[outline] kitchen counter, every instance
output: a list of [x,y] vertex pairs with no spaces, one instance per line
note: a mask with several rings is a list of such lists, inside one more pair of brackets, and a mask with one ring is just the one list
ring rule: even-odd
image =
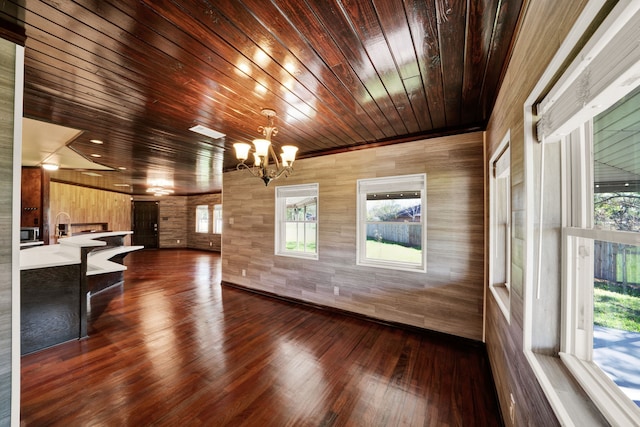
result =
[[124,258],[129,252],[142,249],[142,246],[124,246],[124,239],[131,231],[88,233],[60,239],[58,244],[28,247],[20,251],[21,289],[21,353],[26,354],[74,339],[78,339],[87,336],[87,320],[88,302],[91,294],[124,282]]

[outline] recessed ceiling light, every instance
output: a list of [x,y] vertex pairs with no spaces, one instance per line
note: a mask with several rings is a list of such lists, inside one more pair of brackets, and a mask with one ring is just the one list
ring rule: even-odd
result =
[[190,128],[188,129],[190,130],[197,133],[216,139],[222,138],[223,137],[227,135],[225,134],[206,127],[202,125],[197,125]]
[[89,141],[95,144],[103,144],[103,141],[101,140],[96,139],[92,139]]
[[98,158],[103,157],[99,154],[94,153],[90,155],[92,156],[90,157]]
[[82,174],[89,176],[95,177],[99,177],[103,175],[93,172],[82,172]]
[[49,171],[54,171],[59,169],[59,165],[58,164],[48,163],[44,163],[43,165],[42,163],[42,168]]
[[118,167],[119,170],[125,170],[128,168],[124,167]]
[[118,183],[114,184],[114,186],[119,187],[128,187],[131,185],[127,184],[121,183]]

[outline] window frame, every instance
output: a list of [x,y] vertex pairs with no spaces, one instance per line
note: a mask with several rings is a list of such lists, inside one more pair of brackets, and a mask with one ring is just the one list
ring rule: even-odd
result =
[[[275,255],[280,256],[315,260],[319,259],[319,183],[282,186],[276,187],[275,192],[275,242],[274,240]],[[315,223],[315,239],[316,245],[315,252],[310,252],[294,251],[286,249],[286,224],[293,221],[287,221],[286,216],[286,199],[289,197],[315,197],[316,201],[316,215],[313,221],[302,220],[302,223],[306,224]],[[301,221],[294,221],[298,223]]]
[[[201,205],[197,205],[195,210],[196,222],[195,232],[201,234],[208,234],[209,232],[210,215],[209,214],[209,205],[205,204]],[[200,217],[201,211],[205,210],[202,208],[206,208],[206,230],[203,231],[200,229],[201,223]]]
[[223,221],[222,208],[222,204],[214,204],[213,209],[213,234],[222,234]]
[[[489,288],[506,320],[510,323],[510,306],[511,256],[511,228],[512,222],[511,217],[512,213],[511,204],[511,184],[510,131],[507,132],[489,162],[489,239]],[[498,223],[500,216],[498,210],[507,209],[503,214],[506,221],[503,242],[499,242]],[[506,180],[506,206],[498,205],[501,201],[498,191],[502,180]],[[500,250],[501,256],[497,255]],[[503,264],[499,267],[497,263]]]
[[[613,232],[612,236],[601,230],[595,230],[590,222],[593,209],[584,207],[593,202],[591,171],[591,144],[587,139],[591,137],[589,126],[593,117],[619,100],[637,86],[640,69],[640,50],[627,42],[640,38],[640,6],[638,2],[625,1],[614,5],[582,49],[539,104],[534,104],[580,40],[597,19],[605,1],[590,0],[571,32],[525,103],[525,135],[532,141],[534,136],[526,129],[528,124],[535,125],[540,149],[525,147],[525,160],[528,168],[536,164],[534,157],[540,151],[540,192],[544,188],[544,145],[559,142],[565,162],[561,165],[562,199],[562,220],[560,240],[562,244],[562,290],[559,356],[573,378],[579,383],[601,413],[613,425],[636,425],[640,410],[591,359],[592,341],[588,332],[575,326],[589,323],[593,327],[593,319],[583,317],[576,323],[576,317],[593,303],[591,293],[580,288],[579,281],[587,282],[593,278],[593,265],[585,259],[576,262],[576,253],[589,250],[589,241],[600,240],[625,241],[621,236],[629,232]],[[536,352],[532,342],[534,323],[532,312],[545,312],[545,299],[540,300],[542,266],[541,247],[543,217],[540,209],[537,235],[538,247],[537,266],[531,260],[527,262],[527,281],[531,286],[526,287],[524,345],[525,354],[560,420],[571,424],[570,412],[575,412],[577,401],[566,396],[566,389],[560,390],[554,377],[560,370],[550,370],[547,360]],[[532,214],[527,222],[528,250],[533,253],[534,223]],[[568,143],[577,138],[583,146],[588,142],[589,149],[571,155]],[[527,186],[534,187],[533,170],[525,169]],[[527,207],[533,207],[532,198],[527,197]],[[586,273],[572,274],[581,267]],[[536,274],[538,282],[536,286],[533,279]]]
[[[426,225],[427,209],[427,173],[361,179],[357,180],[357,203],[356,264],[360,266],[426,273],[427,269],[427,229]],[[366,258],[367,224],[367,194],[373,192],[397,192],[400,191],[420,191],[421,209],[419,225],[421,229],[421,264]]]
[[562,230],[563,289],[564,293],[560,357],[569,370],[605,416],[611,421],[623,425],[626,421],[640,418],[640,408],[636,406],[622,390],[593,360],[594,314],[593,288],[594,278],[594,241],[603,241],[640,246],[640,232],[594,229],[593,211],[594,196],[593,127],[591,118],[564,138],[566,161],[563,165],[564,185],[563,205],[566,215]]

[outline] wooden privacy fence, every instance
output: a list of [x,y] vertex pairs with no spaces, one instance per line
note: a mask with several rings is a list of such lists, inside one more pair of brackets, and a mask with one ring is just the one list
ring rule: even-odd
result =
[[594,277],[598,279],[626,284],[639,284],[638,277],[640,273],[638,270],[638,263],[640,252],[640,248],[636,246],[600,241],[594,241]]
[[421,227],[421,223],[401,222],[387,222],[383,223],[371,223],[367,224],[367,239],[399,244],[405,246],[417,248],[421,248],[422,244]]

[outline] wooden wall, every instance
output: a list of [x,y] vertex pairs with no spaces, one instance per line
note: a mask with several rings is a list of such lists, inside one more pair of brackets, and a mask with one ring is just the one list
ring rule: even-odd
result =
[[187,234],[187,197],[183,196],[163,196],[159,197],[153,196],[134,196],[133,201],[158,201],[159,210],[158,239],[159,248],[187,248],[188,241]]
[[[12,326],[14,318],[12,303],[12,258],[13,239],[12,235],[14,180],[13,150],[14,140],[14,129],[13,125],[14,109],[15,66],[16,56],[15,45],[0,38],[0,106],[0,114],[2,125],[0,129],[0,425],[10,425],[12,399],[19,399],[18,395],[12,396]],[[19,187],[16,182],[15,188]]]
[[[50,226],[53,244],[53,234],[55,233],[56,215],[61,212],[70,214],[72,223],[96,224],[78,227],[73,232],[100,226],[96,223],[108,223],[108,229],[114,231],[131,230],[132,201],[159,201],[159,248],[191,248],[220,251],[220,235],[209,234],[196,236],[194,222],[196,205],[206,203],[221,203],[221,194],[216,194],[193,196],[165,196],[161,197],[147,196],[132,196],[125,194],[93,189],[51,181],[50,190]],[[66,217],[59,216],[58,221],[67,222]]]
[[[511,425],[557,425],[555,414],[543,393],[523,352],[523,336],[526,239],[526,217],[535,213],[526,211],[525,167],[524,162],[524,103],[587,2],[586,0],[571,0],[560,2],[552,0],[527,1],[527,9],[507,72],[486,132],[487,150],[486,158],[490,158],[508,130],[511,135],[512,219],[511,324],[507,323],[491,293],[487,291],[487,325],[486,342],[505,423]],[[512,424],[509,415],[510,393],[513,393],[516,404],[515,420]]]
[[22,168],[21,191],[21,227],[41,227],[42,223],[42,178],[43,176],[42,169],[38,167],[25,168]]
[[[215,251],[220,253],[221,247],[221,234],[213,234],[213,205],[222,203],[222,193],[209,194],[193,196],[189,196],[187,202],[187,239],[189,248]],[[195,233],[196,221],[196,207],[199,205],[209,205],[209,233]]]
[[131,230],[131,196],[126,194],[88,188],[56,182],[50,182],[50,226],[51,242],[55,243],[56,224],[68,222],[67,216],[59,215],[62,211],[69,214],[72,224],[90,224],[72,229],[72,233],[88,229],[98,229],[97,223],[108,223],[108,230],[117,231]]
[[[274,255],[274,185],[265,188],[261,181],[243,171],[224,173],[224,226],[222,260],[224,281],[318,304],[358,313],[376,318],[438,331],[476,340],[482,340],[484,255],[483,134],[478,132],[331,155],[297,161],[295,174],[275,185],[319,183],[319,260],[306,260]],[[356,179],[410,174],[427,173],[427,274],[356,266]],[[334,296],[334,287],[338,287],[339,295]]]

